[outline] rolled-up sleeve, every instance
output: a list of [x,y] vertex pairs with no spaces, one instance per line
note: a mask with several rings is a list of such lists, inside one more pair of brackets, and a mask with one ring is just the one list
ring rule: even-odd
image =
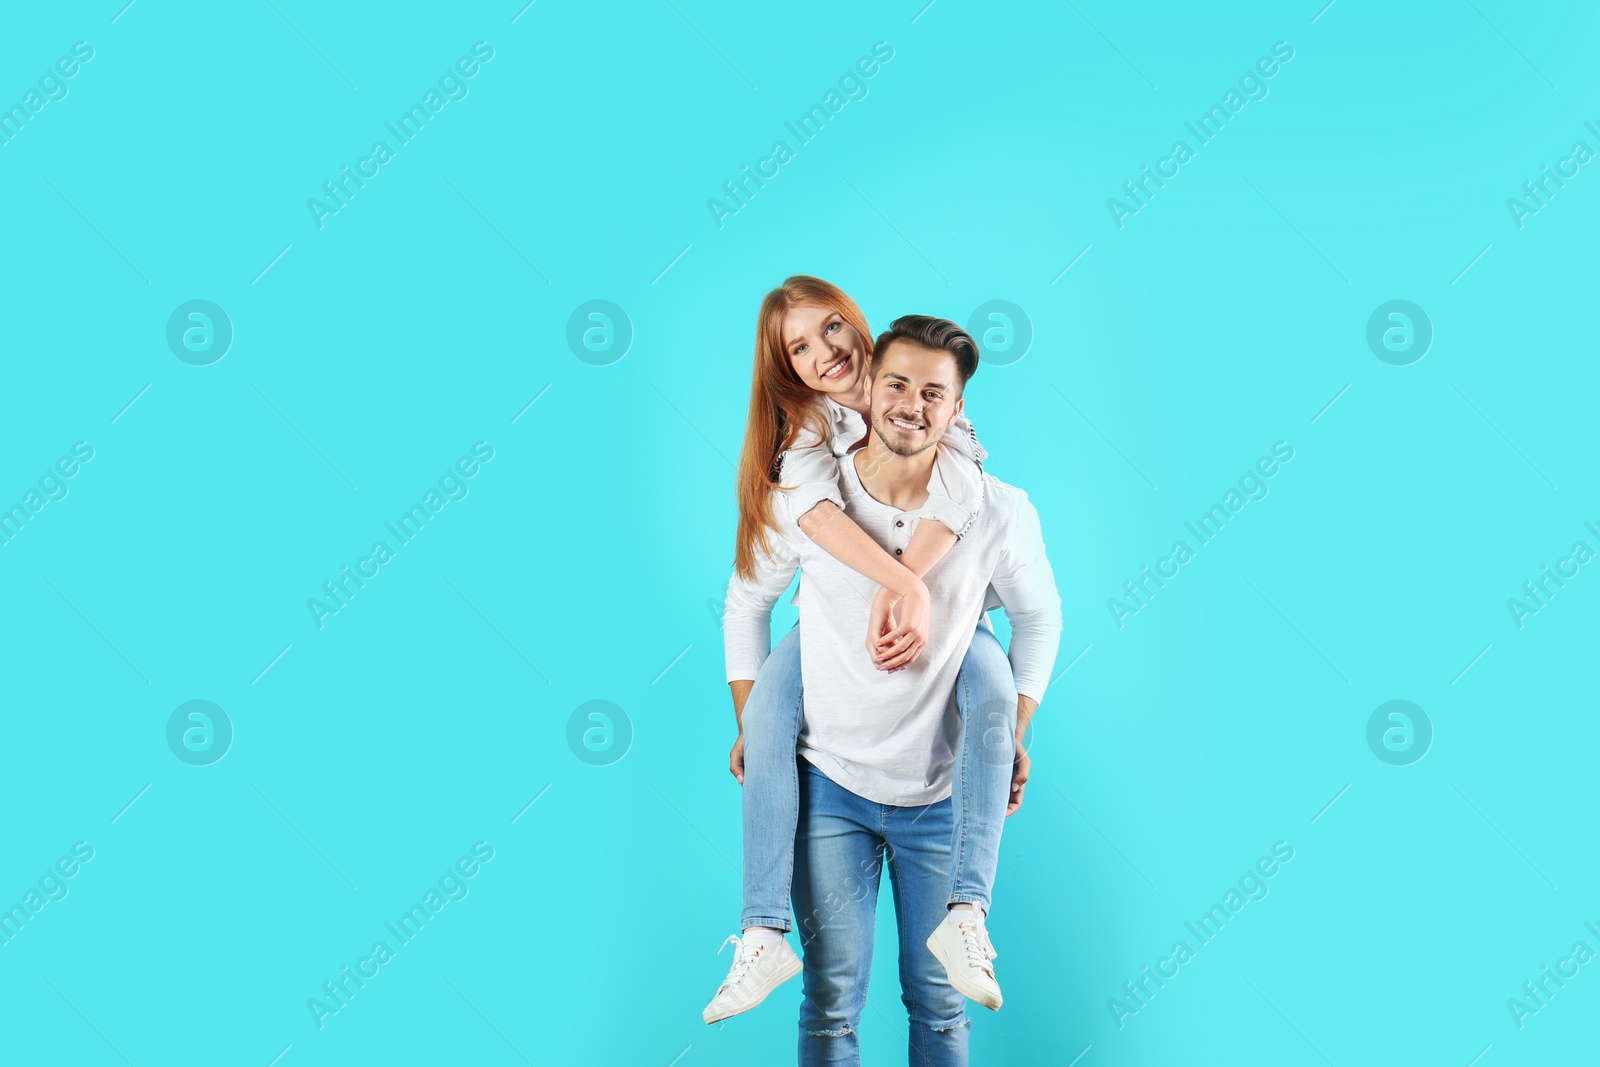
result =
[[838,460],[826,443],[819,440],[814,433],[807,430],[802,432],[794,447],[782,453],[777,486],[782,493],[788,512],[796,521],[824,499],[832,500],[842,511],[844,505],[842,495],[838,487]]
[[780,501],[774,500],[774,507],[780,518],[778,532],[769,531],[768,542],[772,552],[770,556],[757,546],[755,550],[755,575],[750,579],[741,578],[735,571],[729,582],[723,616],[726,681],[754,680],[760,667],[771,651],[770,615],[774,606],[792,581],[799,564],[798,548],[792,539],[797,535],[783,514]]
[[1012,632],[1009,656],[1019,694],[1041,702],[1058,652],[1063,626],[1061,601],[1046,553],[1038,512],[1021,490],[1015,490],[1017,495],[1007,527],[1007,535],[992,580],[992,586],[1006,612]]
[[960,537],[964,535],[984,505],[986,485],[981,463],[987,454],[982,447],[970,422],[963,416],[957,416],[951,422],[938,443],[929,488],[929,498],[922,511],[922,516],[940,522]]

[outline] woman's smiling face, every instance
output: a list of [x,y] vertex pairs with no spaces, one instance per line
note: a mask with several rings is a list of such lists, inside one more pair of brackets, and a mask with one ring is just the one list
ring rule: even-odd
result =
[[868,362],[864,338],[836,312],[816,306],[801,306],[788,309],[783,322],[784,350],[798,376],[810,389],[832,396],[837,400],[860,393]]

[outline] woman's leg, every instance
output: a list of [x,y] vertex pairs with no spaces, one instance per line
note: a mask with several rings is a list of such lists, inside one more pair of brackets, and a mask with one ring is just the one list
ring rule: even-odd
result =
[[787,931],[791,928],[790,901],[798,807],[797,739],[802,719],[800,632],[797,625],[779,642],[759,670],[741,716],[745,766],[742,799],[744,849],[742,930],[757,926]]
[[991,629],[978,625],[959,672],[956,693],[962,719],[961,743],[956,755],[952,802],[952,865],[948,903],[971,902],[988,912],[1013,769],[1018,698],[1013,673],[1005,650]]

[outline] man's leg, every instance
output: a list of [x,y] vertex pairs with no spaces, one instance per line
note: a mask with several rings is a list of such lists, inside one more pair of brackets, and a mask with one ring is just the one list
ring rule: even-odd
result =
[[857,1027],[865,999],[872,957],[875,912],[882,861],[883,839],[878,832],[885,809],[842,788],[808,763],[801,765],[799,827],[795,840],[794,906],[803,948],[804,992],[800,1016],[799,1059],[800,1067],[859,1067]]
[[909,1017],[909,1062],[912,1067],[966,1067],[970,1022],[965,1015],[965,996],[950,983],[945,967],[931,954],[922,932],[937,925],[946,914],[951,858],[949,847],[952,819],[952,801],[948,799],[929,806],[891,808],[887,825],[888,861],[897,915],[902,996]]

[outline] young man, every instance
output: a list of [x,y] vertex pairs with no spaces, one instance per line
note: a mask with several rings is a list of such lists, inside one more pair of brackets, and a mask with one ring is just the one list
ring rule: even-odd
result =
[[[800,1063],[858,1063],[856,1033],[871,961],[873,916],[883,863],[890,867],[900,935],[901,982],[909,1009],[912,1062],[965,1064],[967,1037],[963,993],[999,1006],[984,918],[989,903],[986,884],[975,901],[951,902],[952,793],[961,720],[953,706],[955,678],[975,628],[989,607],[1004,606],[1013,631],[1010,657],[1016,683],[1017,703],[973,718],[1002,734],[1005,768],[1044,691],[1062,631],[1060,601],[1045,552],[1037,513],[1023,492],[985,474],[987,503],[959,543],[924,577],[931,599],[930,642],[911,667],[888,673],[875,668],[862,643],[875,587],[799,534],[781,539],[754,586],[767,592],[757,615],[760,627],[797,566],[804,574],[795,601],[800,610],[804,720],[798,744],[801,768],[793,896],[805,951]],[[839,483],[847,514],[888,552],[906,548],[928,497],[936,443],[963,406],[962,392],[977,364],[977,346],[954,322],[909,315],[896,321],[873,348],[870,430],[864,446],[841,459]],[[1018,757],[1017,775],[1026,776],[1026,755]]]

